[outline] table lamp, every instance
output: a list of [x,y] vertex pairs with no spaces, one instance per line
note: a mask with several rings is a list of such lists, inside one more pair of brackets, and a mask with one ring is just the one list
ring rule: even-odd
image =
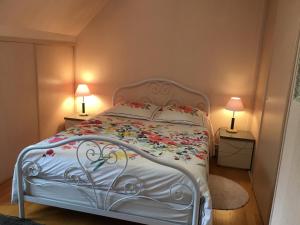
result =
[[90,91],[87,85],[85,84],[78,84],[75,94],[77,96],[82,97],[82,110],[80,114],[80,116],[85,116],[89,115],[85,112],[85,105],[84,98],[85,96],[89,96],[90,95]]
[[240,111],[242,111],[244,108],[243,104],[240,98],[238,97],[231,97],[231,98],[228,102],[225,108],[228,110],[233,112],[233,115],[231,120],[231,124],[230,128],[227,128],[227,132],[234,133],[238,132],[237,131],[234,127],[235,123],[235,112]]

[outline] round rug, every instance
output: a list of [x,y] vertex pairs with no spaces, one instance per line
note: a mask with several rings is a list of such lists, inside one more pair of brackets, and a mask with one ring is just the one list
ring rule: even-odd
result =
[[245,189],[235,182],[229,179],[220,176],[214,175],[210,175],[209,178],[209,186],[212,199],[212,205],[213,209],[224,210],[231,210],[240,208],[247,204],[249,197],[248,193]]

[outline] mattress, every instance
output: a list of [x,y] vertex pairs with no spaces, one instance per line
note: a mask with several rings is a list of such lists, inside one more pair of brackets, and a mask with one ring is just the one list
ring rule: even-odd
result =
[[[25,183],[26,193],[31,195],[66,201],[72,201],[77,204],[83,204],[97,205],[101,208],[109,206],[124,196],[140,194],[149,198],[130,201],[123,201],[113,206],[112,210],[160,219],[173,222],[185,224],[190,221],[190,208],[185,210],[175,210],[171,208],[183,209],[188,207],[192,199],[191,183],[188,178],[177,170],[154,163],[131,151],[122,149],[104,142],[86,142],[80,145],[77,141],[57,148],[28,152],[24,160],[24,173],[29,181]],[[211,224],[211,200],[207,184],[208,170],[208,157],[210,137],[209,132],[209,126],[205,127],[167,123],[100,115],[93,119],[82,123],[58,134],[39,143],[43,145],[60,141],[72,136],[93,135],[100,135],[121,140],[139,147],[151,155],[161,159],[170,161],[183,167],[194,175],[199,184],[201,194],[205,197],[204,210],[204,216],[202,220],[202,225]],[[12,201],[17,202],[16,187],[16,175],[14,181],[12,193]],[[154,199],[164,203],[160,204],[149,199]],[[86,175],[83,171],[88,171],[90,179]],[[35,169],[28,170],[33,165]],[[179,192],[181,196],[176,196]],[[109,195],[105,197],[108,191]]]

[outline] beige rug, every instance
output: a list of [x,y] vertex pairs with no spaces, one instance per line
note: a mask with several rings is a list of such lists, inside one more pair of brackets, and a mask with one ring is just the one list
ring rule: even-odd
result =
[[220,176],[214,175],[210,175],[209,178],[209,186],[212,198],[212,203],[213,209],[224,210],[231,210],[240,208],[247,204],[249,197],[248,193],[245,189],[235,182],[229,179]]

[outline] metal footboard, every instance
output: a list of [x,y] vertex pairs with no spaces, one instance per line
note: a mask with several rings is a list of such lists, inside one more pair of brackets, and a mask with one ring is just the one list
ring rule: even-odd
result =
[[[94,214],[152,225],[170,225],[175,223],[124,213],[114,211],[113,209],[125,201],[144,199],[158,203],[179,211],[190,209],[192,213],[192,221],[191,225],[197,225],[201,224],[201,214],[203,203],[203,198],[201,198],[200,187],[194,176],[186,169],[176,164],[165,161],[155,157],[135,146],[118,140],[101,136],[90,135],[86,136],[76,136],[52,144],[44,145],[36,145],[30,146],[22,150],[18,157],[16,170],[17,174],[18,192],[19,218],[25,218],[24,201],[28,201],[56,207],[64,208]],[[92,190],[94,206],[84,206],[32,196],[26,194],[24,186],[30,177],[37,177],[42,169],[37,163],[24,160],[25,156],[30,152],[43,149],[51,149],[71,143],[77,142],[78,146],[76,150],[76,154],[77,166],[71,167],[64,171],[64,183],[74,186],[88,186]],[[190,204],[184,205],[176,208],[172,205],[143,193],[143,181],[134,174],[126,174],[124,173],[130,162],[128,152],[132,152],[154,163],[174,169],[182,173],[189,180],[191,185],[183,183],[174,183],[169,188],[169,197],[176,200],[180,200],[185,192],[190,191],[192,198]],[[92,164],[99,166],[106,165],[110,166],[115,165],[122,161],[121,168],[117,174],[109,183],[105,188],[105,194],[102,199],[97,195],[98,185],[93,176],[93,171],[85,165],[83,158]],[[109,197],[114,193],[121,193],[123,197],[111,202]],[[119,182],[125,177],[130,176],[132,179],[125,183]],[[122,188],[119,187],[120,183],[122,183]],[[120,160],[120,155],[122,155],[122,160]]]

